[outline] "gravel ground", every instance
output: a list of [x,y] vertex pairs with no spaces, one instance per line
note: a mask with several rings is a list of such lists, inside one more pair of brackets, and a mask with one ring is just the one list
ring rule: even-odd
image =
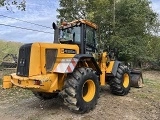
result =
[[[143,88],[131,88],[130,92],[128,95],[124,96],[116,96],[111,94],[109,90],[109,86],[103,87],[101,93],[98,103],[95,109],[85,114],[77,114],[73,113],[67,109],[68,108],[63,105],[63,100],[59,97],[55,99],[44,101],[40,100],[33,95],[29,90],[19,89],[21,88],[15,88],[4,90],[0,87],[0,120],[160,120],[160,93],[159,95],[160,87],[160,75],[159,77],[160,72],[152,71],[147,71],[143,73],[145,85]],[[2,74],[0,71],[0,75]]]

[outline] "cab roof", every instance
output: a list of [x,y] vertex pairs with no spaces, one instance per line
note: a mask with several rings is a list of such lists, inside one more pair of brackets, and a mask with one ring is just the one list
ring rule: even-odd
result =
[[96,24],[84,19],[80,19],[82,20],[75,20],[71,22],[63,22],[60,27],[61,28],[66,28],[77,25],[78,24],[82,23],[87,25],[95,29],[97,29],[98,28]]

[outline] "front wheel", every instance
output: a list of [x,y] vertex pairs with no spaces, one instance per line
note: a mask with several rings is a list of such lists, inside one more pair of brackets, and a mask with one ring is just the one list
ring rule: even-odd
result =
[[98,78],[94,71],[90,68],[78,68],[74,70],[74,72],[67,76],[64,87],[62,92],[62,96],[64,99],[64,104],[68,106],[71,111],[78,113],[84,113],[88,112],[94,108],[96,106],[98,98],[99,98],[99,83]]
[[110,85],[110,89],[113,94],[118,95],[123,95],[121,96],[128,94],[130,90],[130,81],[131,83],[129,71],[127,66],[125,66],[122,64],[121,63],[118,67],[116,75],[111,81]]

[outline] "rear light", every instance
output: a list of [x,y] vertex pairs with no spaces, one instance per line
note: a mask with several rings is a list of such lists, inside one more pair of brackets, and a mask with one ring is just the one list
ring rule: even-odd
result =
[[41,83],[41,81],[39,80],[34,80],[34,85],[40,85]]

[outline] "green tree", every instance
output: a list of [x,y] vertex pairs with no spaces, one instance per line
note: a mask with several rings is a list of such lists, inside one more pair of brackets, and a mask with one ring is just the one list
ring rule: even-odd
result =
[[124,56],[129,56],[129,58],[133,61],[139,61],[153,59],[153,57],[151,54],[149,58],[148,55],[148,42],[152,37],[152,36],[151,32],[155,32],[153,28],[158,27],[154,25],[157,23],[157,14],[153,12],[153,11],[150,7],[150,2],[147,0],[122,0],[118,2],[117,1],[115,14],[116,18],[116,23],[115,28],[114,35],[112,35],[112,38],[110,42],[111,45],[114,45],[114,47],[118,47],[120,50],[120,57],[125,58]]
[[57,17],[60,19],[66,20],[67,21],[71,21],[75,19],[81,19],[79,18],[84,19],[86,18],[86,4],[89,2],[82,0],[59,0],[60,4],[60,8],[56,10],[60,13],[59,14]]
[[64,20],[69,21],[71,21],[75,19],[87,19],[91,21],[96,23],[98,26],[99,27],[98,32],[98,39],[101,39],[97,42],[99,42],[103,43],[106,38],[106,31],[110,30],[111,24],[111,6],[111,2],[106,0],[86,0],[88,1],[82,0],[60,0],[60,8],[56,10],[60,13],[59,14],[57,17],[59,19],[64,18]]
[[25,11],[26,6],[26,2],[27,1],[23,0],[17,2],[17,0],[0,0],[0,7],[4,6],[4,8],[5,6],[7,10],[12,10],[12,6],[16,6],[19,10],[24,11]]
[[[158,41],[160,40],[152,34],[158,31],[158,22],[157,15],[152,9],[150,6],[151,2],[148,1],[150,0],[85,0],[60,0],[60,9],[56,10],[60,13],[59,14],[58,18],[64,17],[66,21],[71,21],[75,19],[84,18],[96,23],[98,26],[98,41],[102,49],[102,50],[107,49],[108,44],[111,48],[118,48],[119,54],[119,59],[127,61],[128,60],[134,61],[136,64],[136,61],[151,61],[155,59],[159,59],[156,56],[160,55],[156,53],[158,49],[159,45]],[[156,43],[156,47],[152,47]],[[82,12],[84,14],[81,14],[81,10]]]

